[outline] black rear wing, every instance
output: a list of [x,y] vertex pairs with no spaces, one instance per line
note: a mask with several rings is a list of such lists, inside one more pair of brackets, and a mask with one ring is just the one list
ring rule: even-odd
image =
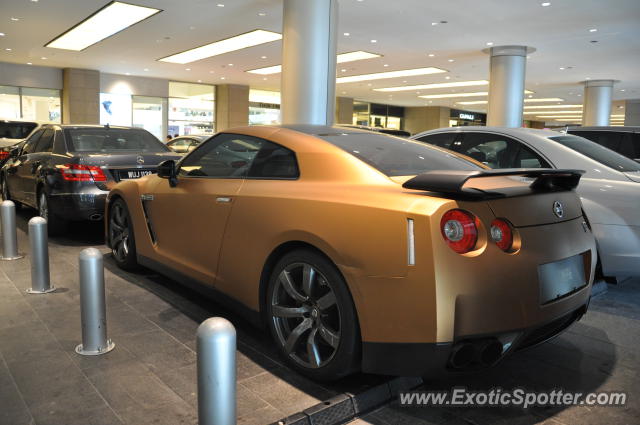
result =
[[[421,174],[405,182],[402,187],[409,189],[436,192],[454,198],[489,199],[528,195],[532,193],[566,191],[576,188],[584,171],[567,169],[499,169],[495,170],[452,170],[432,171]],[[487,190],[470,186],[464,187],[469,180],[487,178],[492,177],[520,177],[521,185],[498,187]]]

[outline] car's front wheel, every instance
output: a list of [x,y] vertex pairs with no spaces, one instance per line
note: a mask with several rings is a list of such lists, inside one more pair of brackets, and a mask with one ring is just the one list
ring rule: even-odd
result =
[[323,256],[311,250],[298,250],[286,254],[275,266],[269,282],[266,307],[271,332],[280,352],[292,367],[311,378],[321,380],[334,380],[353,372],[360,365],[360,339],[357,315],[347,286],[336,266]]
[[138,267],[136,255],[136,249],[133,228],[131,222],[131,217],[125,202],[120,197],[112,202],[109,211],[108,233],[109,241],[109,245],[111,248],[113,257],[117,265],[124,270],[134,270]]

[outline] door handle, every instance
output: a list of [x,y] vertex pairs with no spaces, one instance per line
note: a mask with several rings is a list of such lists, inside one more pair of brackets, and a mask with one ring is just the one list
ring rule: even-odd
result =
[[217,197],[216,200],[216,202],[221,203],[231,203],[232,199],[231,197]]

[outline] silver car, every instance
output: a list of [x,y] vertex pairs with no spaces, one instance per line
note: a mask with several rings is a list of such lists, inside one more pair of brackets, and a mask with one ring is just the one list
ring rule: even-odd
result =
[[583,206],[598,243],[600,270],[604,277],[640,276],[640,164],[598,144],[584,138],[552,131],[523,128],[479,127],[469,126],[439,129],[416,134],[411,138],[455,151],[467,155],[492,168],[563,168],[584,170],[585,174],[581,180],[577,190],[581,197]]

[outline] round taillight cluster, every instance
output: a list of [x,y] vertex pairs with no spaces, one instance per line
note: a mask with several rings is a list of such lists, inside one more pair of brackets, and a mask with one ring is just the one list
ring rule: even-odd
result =
[[441,232],[445,241],[451,249],[460,254],[464,254],[473,250],[477,242],[477,238],[478,234],[475,216],[465,211],[458,209],[453,209],[445,213],[441,220]]
[[506,252],[512,249],[513,241],[513,233],[511,224],[507,221],[503,219],[496,219],[491,222],[490,232],[491,238],[498,247],[502,250]]

